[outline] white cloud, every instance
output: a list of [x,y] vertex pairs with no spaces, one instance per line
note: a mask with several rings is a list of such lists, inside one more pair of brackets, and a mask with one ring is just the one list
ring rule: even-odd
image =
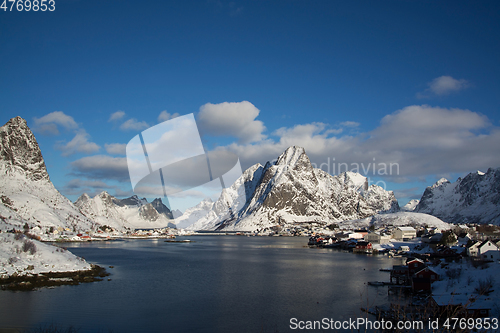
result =
[[126,153],[126,144],[115,143],[109,144],[106,143],[105,146],[106,151],[108,154],[115,155],[125,155]]
[[66,185],[67,188],[77,188],[85,186],[85,187],[96,188],[100,189],[101,188],[108,188],[113,186],[109,185],[102,181],[98,180],[89,180],[73,179],[69,181],[68,181]]
[[422,93],[417,93],[417,97],[422,98],[427,98],[433,95],[439,96],[443,96],[469,88],[471,86],[470,82],[464,79],[456,79],[450,76],[442,76],[432,80],[432,81],[428,83],[428,88]]
[[120,129],[123,130],[131,130],[140,131],[145,129],[149,127],[149,125],[144,121],[138,121],[137,119],[133,118],[131,118],[120,125]]
[[345,127],[356,127],[360,126],[360,123],[359,122],[349,121],[344,121],[346,122],[342,122],[341,121],[340,126]]
[[34,130],[42,133],[43,134],[47,134],[58,135],[59,133],[58,126],[60,126],[67,130],[77,129],[78,125],[72,117],[67,115],[61,111],[54,111],[40,118],[34,118],[35,125]]
[[91,179],[105,179],[103,180],[111,179],[123,182],[130,182],[126,157],[113,157],[105,155],[95,155],[81,158],[71,163],[74,175]]
[[121,189],[115,185],[109,184],[103,181],[99,180],[92,180],[72,179],[63,186],[62,191],[64,195],[69,195],[80,196],[85,193],[92,197],[99,194],[103,191],[107,191],[111,195],[117,197],[130,196],[134,194],[130,190],[126,191]]
[[179,116],[179,113],[170,114],[165,110],[161,112],[158,117],[158,122],[162,122],[175,118]]
[[62,156],[68,156],[79,152],[84,153],[93,153],[99,150],[100,146],[93,142],[89,141],[90,136],[85,130],[81,129],[77,131],[75,137],[71,141],[65,144],[61,143],[56,145],[56,149],[62,150]]
[[121,119],[125,116],[125,112],[121,111],[117,111],[112,114],[111,115],[108,121],[109,122],[116,121]]
[[243,143],[256,142],[265,139],[264,133],[265,129],[262,121],[255,120],[260,112],[253,104],[247,101],[227,103],[226,102],[218,104],[208,103],[200,107],[200,111],[198,117],[199,128],[202,133],[217,136],[232,136],[238,139],[238,143]]
[[275,140],[268,139],[252,144],[232,144],[226,147],[236,153],[240,158],[244,169],[257,162],[264,163],[268,160],[273,160],[289,146],[296,145],[304,147],[312,162],[319,166],[323,163],[330,164],[330,173],[338,173],[339,163],[347,163],[351,170],[354,162],[361,167],[376,164],[376,173],[380,176],[380,163],[395,163],[392,178],[397,182],[414,177],[418,178],[441,173],[460,173],[500,166],[500,128],[492,126],[486,117],[468,110],[433,107],[426,105],[413,105],[385,116],[378,127],[370,132],[360,133],[353,136],[345,135],[340,137],[330,136],[327,123],[316,123],[297,125],[291,128],[282,128],[272,133],[279,138]]

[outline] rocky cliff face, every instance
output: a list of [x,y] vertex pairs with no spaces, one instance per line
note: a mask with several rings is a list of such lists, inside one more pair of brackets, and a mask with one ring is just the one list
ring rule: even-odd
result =
[[0,128],[0,204],[18,216],[18,220],[23,219],[31,227],[37,226],[43,229],[47,229],[51,227],[60,227],[72,230],[88,230],[94,226],[93,222],[85,216],[66,198],[57,191],[50,180],[40,149],[34,136],[24,119],[19,116],[10,120]]
[[159,198],[155,198],[151,203],[151,204],[159,214],[162,214],[169,219],[173,219],[174,217],[172,212],[167,206],[163,204],[162,200]]
[[0,128],[0,159],[3,163],[6,172],[18,172],[22,173],[29,179],[34,181],[45,180],[49,181],[49,176],[47,172],[40,148],[33,134],[27,125],[27,121],[18,116],[9,120],[5,125]]
[[224,189],[220,197],[207,214],[190,227],[190,229],[233,230],[254,230],[272,226],[314,221],[327,223],[367,217],[379,212],[390,212],[400,210],[394,194],[374,185],[368,186],[366,178],[356,173],[347,172],[337,176],[332,176],[321,170],[313,168],[304,149],[300,147],[290,147],[280,156],[274,164],[268,163],[264,167],[259,164],[253,166],[244,172],[242,176],[229,188]]
[[459,178],[456,182],[452,183],[443,178],[431,186],[427,187],[419,203],[415,208],[415,212],[426,213],[437,217],[448,223],[487,223],[500,224],[500,168],[494,169],[491,168],[485,173],[478,171],[473,173],[469,173],[465,178]]

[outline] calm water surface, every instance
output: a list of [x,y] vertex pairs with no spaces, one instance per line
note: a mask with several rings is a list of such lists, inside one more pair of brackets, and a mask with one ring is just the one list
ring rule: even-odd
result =
[[359,307],[387,303],[387,287],[367,287],[366,281],[389,279],[388,273],[378,270],[402,262],[382,256],[370,256],[306,247],[307,238],[295,237],[190,236],[194,243],[168,243],[163,240],[129,240],[109,242],[68,243],[63,245],[76,255],[86,258],[90,262],[107,267],[112,280],[73,286],[64,286],[30,292],[0,291],[0,331],[21,330],[54,324],[62,328],[73,326],[82,332],[290,332],[290,318],[301,320],[319,320],[326,318],[341,320],[363,316]]

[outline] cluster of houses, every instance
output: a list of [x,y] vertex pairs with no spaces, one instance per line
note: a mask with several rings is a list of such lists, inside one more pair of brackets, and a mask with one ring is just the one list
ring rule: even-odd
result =
[[333,237],[317,235],[311,236],[308,244],[326,247],[337,247],[345,249],[351,249],[355,252],[373,253],[374,249],[374,244],[388,244],[394,240],[399,241],[410,240],[416,238],[417,234],[417,230],[412,227],[396,227],[391,233],[373,232],[369,232],[368,230],[360,229],[353,232],[343,232],[335,234]]
[[489,240],[482,241],[477,241],[470,244],[467,248],[467,253],[469,257],[487,261],[495,261],[500,260],[500,240],[496,242]]
[[[428,294],[428,304],[432,312],[433,316],[446,318],[453,317],[483,318],[488,317],[494,305],[491,299],[486,295],[471,295],[458,293],[446,294],[431,294],[432,290],[432,284],[442,278],[431,265],[431,263],[418,258],[408,258],[405,265],[395,265],[390,272],[390,284],[409,291],[415,294]],[[438,260],[433,264],[438,264],[442,261]]]
[[401,285],[405,285],[411,288],[411,291],[415,293],[426,293],[430,292],[432,283],[439,280],[440,278],[439,274],[430,267],[426,261],[425,263],[422,259],[416,258],[406,260],[406,265],[395,265],[390,272],[390,280],[391,284]]

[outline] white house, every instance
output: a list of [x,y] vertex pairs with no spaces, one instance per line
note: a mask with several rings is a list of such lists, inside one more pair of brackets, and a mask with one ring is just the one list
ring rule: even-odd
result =
[[386,244],[390,242],[390,236],[382,235],[381,234],[377,232],[372,232],[374,233],[367,233],[369,234],[365,235],[364,240],[373,244]]
[[348,235],[349,239],[363,239],[363,234],[355,232],[356,233],[351,233]]
[[489,240],[482,242],[478,247],[477,256],[484,260],[500,260],[500,253],[499,249],[496,245],[496,244]]
[[478,248],[481,243],[482,242],[476,242],[467,248],[467,253],[469,257],[476,257],[478,253]]
[[398,227],[394,230],[393,234],[393,238],[397,240],[412,239],[416,237],[416,230],[412,227]]

